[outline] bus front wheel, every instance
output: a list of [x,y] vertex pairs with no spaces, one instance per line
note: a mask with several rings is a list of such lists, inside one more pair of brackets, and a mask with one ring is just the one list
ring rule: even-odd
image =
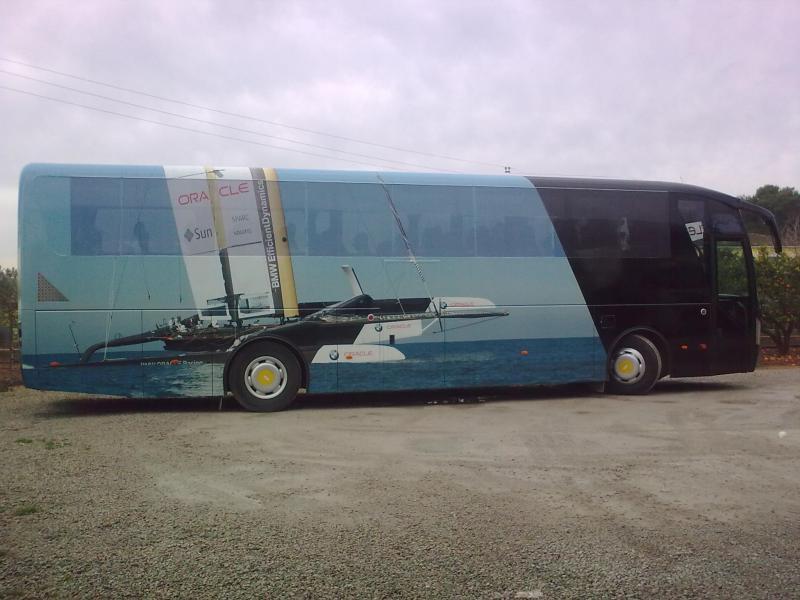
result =
[[636,334],[631,334],[623,338],[615,347],[611,354],[609,364],[609,379],[607,388],[611,393],[622,394],[645,394],[650,391],[661,375],[662,367],[662,360],[656,345],[646,337]]
[[294,401],[301,382],[301,370],[297,359],[291,351],[282,345],[273,343],[263,343],[246,346],[233,358],[229,373],[229,386],[239,404],[247,410],[263,412],[271,412],[285,409]]

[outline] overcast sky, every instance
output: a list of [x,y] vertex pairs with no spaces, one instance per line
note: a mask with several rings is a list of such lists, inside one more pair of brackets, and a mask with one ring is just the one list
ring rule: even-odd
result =
[[[0,89],[0,266],[16,263],[16,192],[20,169],[29,162],[225,165],[458,171],[500,173],[507,164],[518,174],[594,176],[685,181],[740,196],[766,183],[800,187],[800,3],[795,0],[754,2],[604,1],[497,1],[343,2],[63,1],[4,0],[0,32],[0,57],[48,69],[44,71],[0,59],[0,85],[142,118],[237,138],[225,139],[140,121]],[[197,105],[342,137],[333,137],[220,114],[57,75],[52,70]],[[236,131],[113,102],[11,75],[7,71],[165,111],[255,132]],[[415,154],[348,141],[344,137],[427,153]]]

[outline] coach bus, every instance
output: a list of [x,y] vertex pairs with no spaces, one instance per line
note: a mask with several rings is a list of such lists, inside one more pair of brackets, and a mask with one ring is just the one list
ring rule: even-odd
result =
[[759,223],[772,234],[776,251],[781,247],[772,213],[736,198],[694,186],[668,183],[512,176],[356,172],[255,168],[28,165],[21,174],[19,218],[23,382],[31,388],[129,396],[161,397],[233,395],[247,410],[270,411],[286,408],[300,392],[341,392],[513,386],[601,381],[613,394],[647,393],[659,379],[753,371],[759,350],[759,314],[747,222]]

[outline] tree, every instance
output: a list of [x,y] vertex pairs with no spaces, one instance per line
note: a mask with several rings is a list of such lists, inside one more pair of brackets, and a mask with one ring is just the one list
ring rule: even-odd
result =
[[787,221],[782,228],[781,235],[783,243],[788,246],[800,246],[800,211],[799,213]]
[[800,245],[800,193],[794,187],[785,187],[781,188],[775,185],[765,185],[758,188],[753,196],[742,196],[742,199],[766,208],[775,215],[778,228],[785,244],[790,245]]
[[768,249],[763,247],[758,250],[756,258],[756,265],[758,292],[761,309],[763,331],[774,341],[779,354],[789,354],[792,333],[800,329],[800,255],[792,255],[785,253],[770,257]]
[[16,268],[8,268],[4,269],[0,266],[0,324],[7,326],[12,333],[15,329],[17,324],[17,297],[18,273]]

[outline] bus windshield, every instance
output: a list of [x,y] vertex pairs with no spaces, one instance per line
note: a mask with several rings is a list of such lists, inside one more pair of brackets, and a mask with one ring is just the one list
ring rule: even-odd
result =
[[747,203],[742,209],[742,215],[746,230],[752,246],[772,246],[777,254],[782,251],[782,244],[776,221],[773,214],[769,211],[759,206]]

